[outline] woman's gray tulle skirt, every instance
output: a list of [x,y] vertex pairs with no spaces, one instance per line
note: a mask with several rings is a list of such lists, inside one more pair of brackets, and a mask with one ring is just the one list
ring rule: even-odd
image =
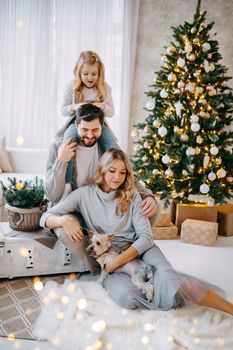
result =
[[154,266],[155,270],[152,282],[154,286],[154,299],[149,303],[141,292],[131,281],[131,277],[123,273],[113,273],[107,276],[103,284],[104,287],[113,300],[124,308],[133,309],[138,308],[156,310],[169,310],[169,309],[182,307],[188,305],[198,304],[200,300],[204,297],[208,290],[214,290],[222,294],[221,289],[197,278],[181,273],[174,270],[161,251],[160,248],[155,245],[144,253],[141,257],[143,261]]

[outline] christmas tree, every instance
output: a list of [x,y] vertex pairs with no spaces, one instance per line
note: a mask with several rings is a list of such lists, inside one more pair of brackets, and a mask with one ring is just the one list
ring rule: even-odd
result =
[[229,132],[229,126],[233,120],[233,104],[232,89],[227,85],[227,81],[232,78],[226,76],[227,68],[220,63],[221,57],[217,40],[210,39],[210,32],[215,22],[206,24],[206,12],[200,12],[200,0],[199,0],[192,24],[187,22],[175,28],[173,27],[175,41],[170,43],[163,58],[164,63],[159,72],[155,73],[154,83],[146,94],[150,98],[146,105],[148,115],[144,122],[137,124],[131,135],[136,138],[135,142],[136,146],[132,160],[135,173],[154,193],[160,193],[160,199],[171,198],[184,202],[204,196],[213,203],[224,203],[226,199],[232,197],[233,187],[233,156],[232,152],[233,138],[233,132]]

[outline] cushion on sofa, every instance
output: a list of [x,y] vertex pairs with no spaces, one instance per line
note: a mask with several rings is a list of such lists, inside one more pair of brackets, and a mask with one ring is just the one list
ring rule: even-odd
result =
[[3,172],[9,172],[7,173],[13,172],[13,168],[10,161],[8,153],[5,146],[5,138],[4,136],[0,136],[0,168],[2,171]]

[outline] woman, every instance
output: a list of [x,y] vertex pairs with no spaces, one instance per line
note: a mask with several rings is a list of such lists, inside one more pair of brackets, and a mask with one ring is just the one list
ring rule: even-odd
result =
[[[216,293],[210,285],[191,276],[176,272],[168,262],[159,248],[154,244],[149,220],[141,214],[141,197],[136,191],[134,186],[132,170],[127,155],[119,149],[111,149],[105,153],[99,161],[96,173],[92,185],[81,187],[74,191],[62,202],[47,211],[41,218],[41,225],[50,228],[63,227],[71,240],[83,239],[76,221],[68,214],[74,211],[80,211],[89,230],[105,234],[114,233],[113,243],[121,252],[104,268],[110,273],[103,283],[106,289],[115,302],[126,308],[133,309],[137,307],[158,310],[166,310],[189,304],[199,304],[223,311],[233,315],[233,305]],[[155,267],[153,279],[154,289],[154,299],[149,303],[139,289],[133,285],[129,276],[122,273],[114,273],[114,270],[138,256]]]

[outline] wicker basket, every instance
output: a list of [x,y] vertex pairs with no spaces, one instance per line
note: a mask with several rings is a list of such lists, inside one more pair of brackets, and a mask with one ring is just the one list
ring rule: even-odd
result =
[[31,209],[14,207],[9,205],[10,204],[5,204],[5,208],[9,211],[8,212],[9,225],[11,229],[19,231],[36,231],[42,229],[39,225],[40,218],[43,213],[47,210],[47,204],[44,205],[40,207],[36,207]]

